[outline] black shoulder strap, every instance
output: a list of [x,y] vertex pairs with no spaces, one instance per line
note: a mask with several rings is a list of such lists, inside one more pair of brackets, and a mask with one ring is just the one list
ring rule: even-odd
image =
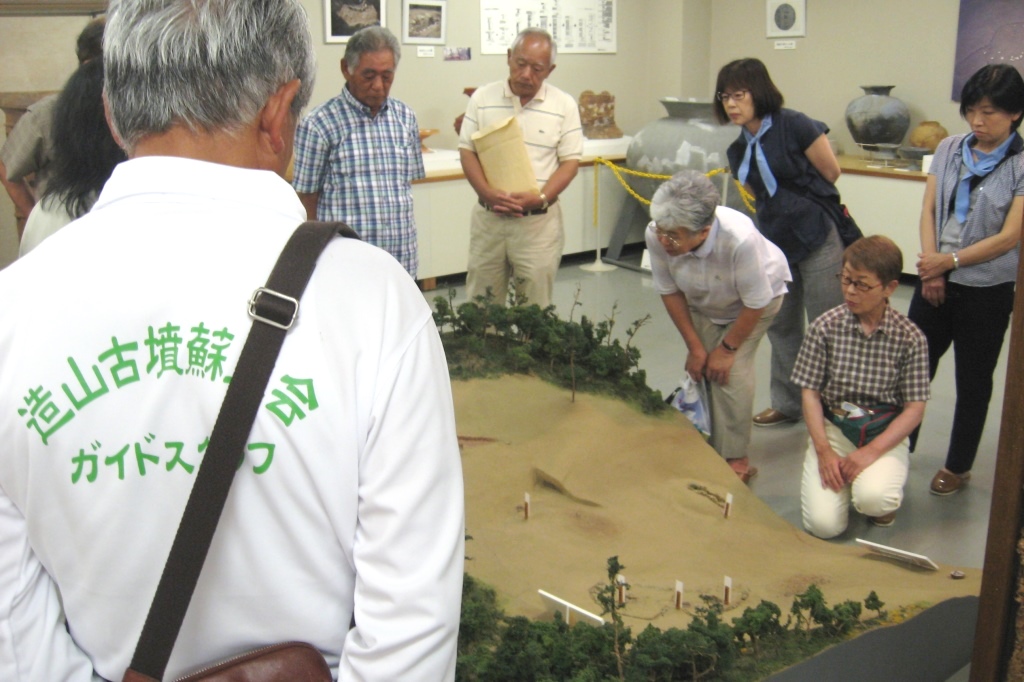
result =
[[236,470],[286,334],[298,317],[300,298],[309,281],[320,253],[336,235],[359,238],[352,230],[342,223],[311,222],[299,226],[283,249],[265,286],[256,290],[249,302],[249,314],[254,321],[241,353],[200,466],[132,660],[131,669],[158,680],[162,678],[204,562]]

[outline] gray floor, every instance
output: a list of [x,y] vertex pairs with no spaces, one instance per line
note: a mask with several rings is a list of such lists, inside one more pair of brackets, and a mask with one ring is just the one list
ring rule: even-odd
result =
[[[877,528],[853,512],[849,529],[835,541],[852,544],[858,537],[925,555],[940,563],[981,569],[983,563],[1006,368],[1007,341],[996,372],[996,385],[982,442],[969,485],[958,494],[943,498],[928,493],[930,479],[944,461],[954,405],[953,360],[951,351],[943,359],[933,385],[917,450],[912,456],[905,500],[892,528]],[[581,307],[575,312],[599,321],[611,316],[615,305],[616,329],[620,335],[634,321],[650,313],[651,319],[635,338],[649,385],[667,395],[682,378],[686,349],[653,290],[650,274],[623,268],[595,274],[579,266],[594,263],[592,257],[564,260],[557,279],[554,300],[560,315],[567,317],[578,287]],[[768,428],[755,428],[749,456],[760,472],[751,485],[754,492],[791,524],[800,527],[799,480],[807,433],[802,423]],[[755,409],[767,408],[770,346],[766,338],[758,349]],[[424,295],[428,301],[454,287],[457,303],[465,300],[464,286],[457,278]],[[913,288],[902,284],[892,299],[897,310],[906,313]],[[966,670],[950,680],[967,680]]]

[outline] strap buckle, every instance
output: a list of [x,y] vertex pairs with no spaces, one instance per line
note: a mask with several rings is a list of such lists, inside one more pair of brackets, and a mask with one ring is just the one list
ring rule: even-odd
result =
[[[248,305],[248,314],[253,320],[260,321],[277,328],[287,331],[293,326],[298,317],[299,309],[299,303],[297,299],[264,287],[260,287],[254,291]],[[287,306],[291,306],[291,312],[287,311]],[[259,312],[257,306],[261,307]]]

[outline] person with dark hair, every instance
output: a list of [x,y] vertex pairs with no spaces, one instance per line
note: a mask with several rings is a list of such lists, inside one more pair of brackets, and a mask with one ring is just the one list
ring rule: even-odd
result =
[[[891,526],[901,503],[909,468],[909,434],[920,424],[930,392],[928,373],[928,344],[921,331],[888,303],[899,284],[903,255],[890,238],[875,235],[859,239],[844,250],[842,272],[833,275],[840,282],[846,302],[820,316],[808,327],[791,378],[801,389],[803,415],[809,435],[802,474],[801,503],[803,525],[808,532],[820,538],[833,538],[847,529],[850,503],[876,526]],[[876,433],[858,431],[859,423],[850,422],[866,415],[879,426]]]
[[30,213],[20,245],[20,255],[24,256],[46,238],[89,210],[115,166],[127,157],[111,135],[102,105],[103,65],[101,60],[92,60],[82,64],[69,80],[60,94],[55,108],[52,133],[53,157],[51,176],[46,192]]
[[88,23],[79,35],[76,41],[76,55],[80,64],[102,57],[102,47],[105,24],[105,16],[99,16]]
[[803,337],[806,323],[842,302],[842,292],[833,277],[840,268],[843,244],[838,231],[839,195],[834,184],[841,172],[826,135],[829,127],[799,112],[783,107],[784,99],[761,60],[750,58],[731,61],[718,72],[714,109],[719,123],[732,123],[741,127],[741,136],[726,150],[733,176],[754,194],[759,230],[785,253],[793,276],[788,295],[767,334],[771,343],[771,405],[752,418],[756,426],[771,426],[796,421],[801,413],[801,391],[789,378]]
[[1018,131],[1024,112],[1024,80],[1015,67],[1003,63],[984,66],[969,78],[962,90],[960,111],[972,132],[948,137],[938,145],[928,176],[920,222],[921,249],[917,266],[919,281],[909,307],[909,317],[927,334],[932,378],[942,357],[952,344],[955,361],[956,406],[945,464],[931,480],[930,491],[943,496],[957,492],[968,481],[984,427],[993,386],[993,376],[1013,306],[1024,201],[1024,143]]
[[340,94],[314,109],[300,123],[296,135],[296,152],[293,184],[311,219],[344,221],[364,239],[394,256],[415,279],[418,268],[418,239],[414,215],[411,182],[425,175],[416,115],[411,107],[389,95],[401,56],[399,40],[383,26],[370,26],[357,31],[348,41],[340,67],[346,83]]
[[[52,138],[53,113],[57,103],[58,95],[49,95],[29,106],[7,137],[0,151],[0,183],[5,187],[19,215],[27,218],[39,197],[46,193],[53,157]],[[101,16],[89,22],[79,35],[76,42],[76,53],[80,65],[102,56],[102,39],[106,18]],[[19,218],[19,239],[21,236],[21,223]]]
[[685,370],[694,382],[708,381],[711,419],[710,444],[745,483],[758,472],[748,459],[755,374],[753,366],[758,344],[783,303],[790,273],[782,251],[759,233],[748,217],[720,204],[720,194],[705,174],[689,169],[676,174],[660,186],[652,198],[646,242],[651,258],[654,286],[687,348]]

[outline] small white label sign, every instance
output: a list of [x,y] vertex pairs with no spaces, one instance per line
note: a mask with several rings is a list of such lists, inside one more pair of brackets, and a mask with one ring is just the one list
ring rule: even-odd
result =
[[796,50],[796,40],[778,40],[774,42],[774,50]]
[[432,46],[417,46],[417,57],[424,57],[431,58],[435,56],[435,48]]

